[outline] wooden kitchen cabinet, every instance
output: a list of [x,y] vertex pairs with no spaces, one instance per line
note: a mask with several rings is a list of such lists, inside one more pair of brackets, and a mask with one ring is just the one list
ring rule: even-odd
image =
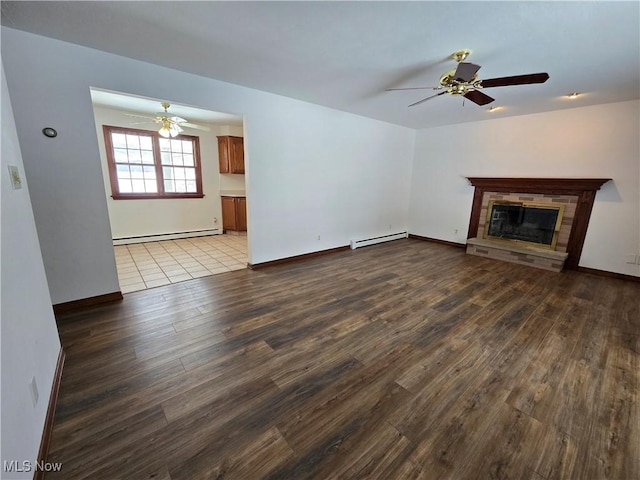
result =
[[223,230],[240,231],[247,231],[246,201],[246,197],[237,197],[221,196],[222,208],[222,216]]
[[247,231],[247,218],[246,201],[246,197],[236,197],[236,215],[238,230],[241,231]]
[[243,138],[234,136],[218,136],[219,166],[220,173],[245,174],[244,161],[244,151]]

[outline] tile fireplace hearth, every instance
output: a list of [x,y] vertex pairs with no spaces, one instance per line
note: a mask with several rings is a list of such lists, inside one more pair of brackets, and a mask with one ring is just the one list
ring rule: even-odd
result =
[[526,246],[520,246],[516,244],[501,243],[500,241],[472,238],[467,240],[467,253],[473,255],[496,259],[513,263],[518,263],[556,272],[560,272],[564,268],[564,264],[568,256],[568,253]]
[[577,269],[596,192],[608,179],[534,178],[489,178],[467,177],[475,189],[467,242],[467,253],[536,267],[559,272],[564,268]]

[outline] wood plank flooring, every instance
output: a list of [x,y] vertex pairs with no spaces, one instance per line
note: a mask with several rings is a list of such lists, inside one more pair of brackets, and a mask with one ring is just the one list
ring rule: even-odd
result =
[[125,295],[123,302],[61,317],[58,323],[66,357],[49,461],[63,463],[62,473],[48,473],[46,479],[294,479],[533,479],[640,480],[640,284],[569,271],[561,274],[465,255],[462,249],[415,240],[402,240],[255,271],[241,270]]

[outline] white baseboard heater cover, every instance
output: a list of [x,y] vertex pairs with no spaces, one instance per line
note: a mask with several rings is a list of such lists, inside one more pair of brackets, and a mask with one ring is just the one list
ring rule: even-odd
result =
[[138,236],[114,238],[113,243],[114,246],[128,244],[140,243],[165,240],[170,240],[195,237],[215,235],[223,233],[220,229],[216,228],[212,229],[178,232],[152,235]]
[[350,242],[351,249],[354,249],[367,246],[385,242],[404,238],[408,238],[408,232],[404,231],[406,232],[401,232],[392,234],[369,238],[368,239],[354,240]]

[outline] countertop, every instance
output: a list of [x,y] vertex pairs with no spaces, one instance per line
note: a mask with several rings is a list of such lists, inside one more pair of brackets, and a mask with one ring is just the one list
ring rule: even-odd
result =
[[220,192],[220,196],[235,197],[246,197],[246,195],[245,191],[237,190],[221,190]]

